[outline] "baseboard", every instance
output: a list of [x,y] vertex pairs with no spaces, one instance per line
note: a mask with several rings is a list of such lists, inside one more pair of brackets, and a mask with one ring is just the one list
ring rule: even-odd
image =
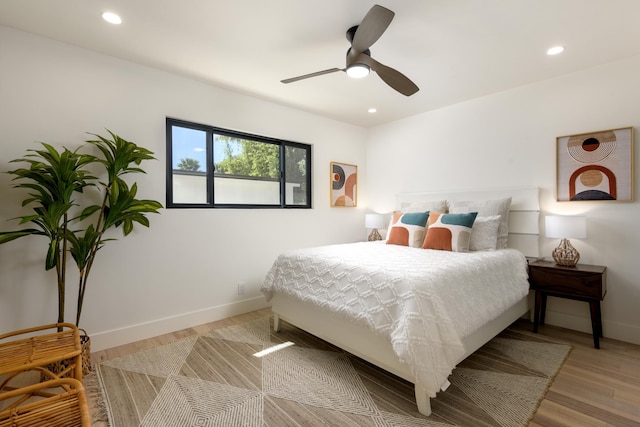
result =
[[[269,306],[262,295],[248,299],[232,303],[160,319],[113,330],[95,333],[91,334],[91,351],[98,351],[172,332],[265,308]],[[557,311],[548,310],[545,319],[546,323],[552,325],[587,333],[592,333],[590,318]],[[603,319],[604,337],[640,345],[640,327],[608,321]]]
[[[546,324],[552,325],[591,334],[592,330],[590,317],[581,316],[547,309],[545,320]],[[610,321],[603,319],[603,337],[640,345],[640,328],[636,326],[628,325]]]
[[264,296],[260,295],[256,297],[232,303],[159,319],[152,321],[103,332],[91,333],[91,351],[98,351],[161,335],[234,316],[268,307],[269,305],[265,300]]

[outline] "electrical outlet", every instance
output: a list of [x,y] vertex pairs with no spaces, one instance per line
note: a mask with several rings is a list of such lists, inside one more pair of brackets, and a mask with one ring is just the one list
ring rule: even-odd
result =
[[239,282],[237,286],[237,289],[238,295],[242,295],[246,293],[246,289],[245,284],[246,286],[245,282]]

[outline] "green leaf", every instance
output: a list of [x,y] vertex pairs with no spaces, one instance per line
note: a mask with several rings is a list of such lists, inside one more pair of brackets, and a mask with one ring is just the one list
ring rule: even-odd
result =
[[40,230],[34,229],[27,229],[23,230],[8,232],[0,232],[0,244],[6,243],[13,240],[26,236],[31,235],[42,234]]
[[56,267],[56,265],[59,253],[58,240],[53,238],[50,242],[45,261],[45,270],[49,270]]
[[124,222],[123,223],[123,232],[125,236],[129,234],[130,234],[133,229],[133,223],[130,218],[125,218]]
[[101,246],[101,233],[97,232],[93,226],[94,225],[89,225],[82,236],[79,231],[73,232],[68,230],[66,237],[69,242],[70,246],[69,250],[79,270],[83,270],[92,257]]
[[93,205],[89,206],[84,209],[83,210],[80,215],[73,219],[85,220],[83,219],[85,219],[101,209],[102,208],[98,205]]
[[139,165],[145,160],[155,159],[152,152],[120,137],[107,129],[112,139],[108,139],[99,135],[91,134],[99,139],[89,140],[87,142],[97,147],[103,154],[103,158],[99,160],[105,167],[108,173],[108,182],[111,183],[116,179],[122,175],[130,173],[145,173],[141,168],[133,167],[132,164]]

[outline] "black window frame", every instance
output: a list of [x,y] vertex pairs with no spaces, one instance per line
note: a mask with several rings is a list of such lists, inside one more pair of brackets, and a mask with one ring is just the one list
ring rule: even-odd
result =
[[[221,208],[246,209],[312,209],[312,154],[311,145],[302,143],[253,134],[196,123],[174,118],[166,117],[166,153],[167,157],[166,168],[166,208],[202,208],[207,209],[212,208],[217,209]],[[279,149],[280,169],[280,204],[230,204],[214,203],[214,176],[215,172],[213,150],[213,138],[214,134],[229,136],[236,138],[277,145]],[[175,126],[182,127],[206,132],[206,177],[207,203],[173,203],[173,133],[171,129]],[[286,151],[287,147],[306,150],[306,193],[307,199],[305,204],[286,204]]]

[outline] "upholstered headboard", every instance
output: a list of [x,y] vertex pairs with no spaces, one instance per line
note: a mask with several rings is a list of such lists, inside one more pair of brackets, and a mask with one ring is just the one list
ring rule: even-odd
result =
[[535,187],[517,187],[511,188],[433,192],[401,193],[396,195],[396,206],[398,210],[408,205],[428,201],[437,201],[441,200],[452,201],[476,201],[501,199],[511,197],[508,226],[509,224],[508,246],[519,250],[528,257],[538,257],[540,252],[539,237],[540,228],[539,219],[539,189]]

